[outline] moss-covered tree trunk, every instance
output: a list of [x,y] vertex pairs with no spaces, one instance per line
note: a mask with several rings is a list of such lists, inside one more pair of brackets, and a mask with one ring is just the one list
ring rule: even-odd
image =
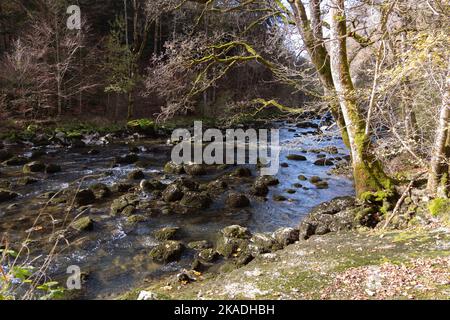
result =
[[[310,17],[309,19],[305,8],[301,0],[291,0],[289,1],[294,14],[295,22],[304,42],[309,55],[318,75],[324,89],[324,93],[326,97],[332,97],[335,95],[335,91],[330,64],[330,58],[324,43],[322,28],[322,20],[319,0],[310,0]],[[350,148],[349,140],[346,128],[346,124],[338,103],[334,101],[329,102],[331,112],[337,123],[341,133],[344,142],[347,147]]]
[[449,140],[450,114],[450,60],[449,62],[447,76],[443,94],[442,103],[440,110],[438,126],[436,130],[435,140],[431,160],[428,181],[428,192],[433,196],[448,196],[449,185],[448,178],[448,163],[450,159],[448,157],[448,148],[447,144]]
[[344,0],[331,0],[330,17],[331,15],[330,45],[331,71],[341,110],[347,127],[347,131],[352,155],[352,161],[356,192],[359,197],[366,192],[374,192],[392,188],[392,182],[386,175],[383,170],[381,163],[374,158],[370,151],[370,140],[365,131],[365,121],[362,113],[359,108],[356,100],[354,87],[350,74],[347,52],[346,36],[347,36]]

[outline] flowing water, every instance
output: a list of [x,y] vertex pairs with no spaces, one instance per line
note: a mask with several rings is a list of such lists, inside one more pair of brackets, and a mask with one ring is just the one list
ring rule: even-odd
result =
[[[352,183],[347,177],[330,175],[330,167],[313,165],[319,155],[310,150],[336,146],[340,153],[328,157],[344,157],[348,155],[341,139],[334,133],[323,135],[314,134],[312,129],[303,129],[287,123],[275,123],[280,129],[280,141],[282,148],[279,162],[287,162],[287,167],[281,167],[278,176],[280,184],[271,188],[267,199],[251,197],[251,207],[239,210],[227,208],[224,203],[226,192],[216,197],[211,208],[187,215],[175,214],[150,216],[146,221],[133,226],[127,225],[124,217],[110,215],[110,206],[113,199],[120,195],[115,194],[110,198],[95,204],[83,214],[89,214],[96,222],[93,231],[83,233],[74,243],[55,257],[48,273],[56,278],[63,279],[67,266],[78,265],[87,276],[79,298],[110,298],[153,279],[189,266],[195,254],[186,249],[180,261],[164,265],[153,263],[148,253],[159,242],[152,236],[155,230],[168,226],[181,227],[180,239],[185,243],[198,240],[214,241],[218,231],[227,226],[236,224],[248,227],[253,232],[272,232],[281,227],[295,227],[314,206],[339,196],[353,195],[354,191]],[[135,165],[111,167],[114,157],[129,153],[130,144],[140,147],[139,155],[147,178],[156,178],[167,184],[178,177],[163,174],[162,169],[165,163],[170,160],[170,148],[164,145],[164,141],[141,140],[116,142],[103,146],[95,146],[99,154],[91,154],[87,152],[91,147],[70,150],[56,147],[46,147],[46,155],[38,159],[42,162],[60,164],[63,172],[47,176],[36,176],[42,180],[28,186],[16,186],[16,182],[23,176],[22,166],[0,168],[0,180],[8,180],[21,196],[13,201],[0,204],[0,234],[7,234],[10,242],[16,245],[28,237],[32,257],[47,254],[54,243],[49,241],[48,234],[64,221],[68,204],[63,203],[52,207],[34,224],[38,214],[48,200],[39,196],[47,192],[57,192],[69,187],[85,187],[100,182],[110,186],[127,179],[127,174],[136,169]],[[307,181],[299,181],[299,175],[320,177],[328,182],[329,189],[318,189]],[[248,193],[253,180],[243,177],[228,189]],[[16,154],[30,156],[32,147],[16,146],[7,146]],[[201,178],[200,182],[206,182],[230,173],[233,168]],[[307,156],[308,161],[290,161],[285,158],[290,152]],[[273,195],[284,195],[289,201],[278,202],[273,200]],[[295,194],[287,194],[286,189],[296,189]],[[140,197],[144,200],[150,196],[142,193]],[[252,168],[254,177],[258,174],[256,168]],[[304,187],[292,186],[299,182]]]

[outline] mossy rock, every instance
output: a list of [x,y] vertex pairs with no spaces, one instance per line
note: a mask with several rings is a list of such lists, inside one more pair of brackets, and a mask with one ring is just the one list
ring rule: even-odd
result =
[[162,198],[167,202],[175,202],[180,200],[183,198],[184,194],[182,190],[179,186],[175,184],[171,184],[166,188],[162,194]]
[[238,167],[231,175],[234,177],[251,177],[252,175],[251,169],[243,167]]
[[179,260],[184,248],[181,242],[177,241],[165,241],[164,243],[160,244],[154,248],[150,252],[150,257],[155,261],[161,263],[166,263]]
[[192,191],[187,191],[189,192],[185,192],[183,197],[181,200],[180,204],[184,206],[189,208],[202,209],[206,209],[212,204],[212,200],[209,195],[205,193],[201,193]]
[[111,205],[111,214],[114,215],[120,214],[120,213],[124,215],[130,215],[130,213],[134,212],[134,211],[139,204],[139,198],[134,194],[126,194],[114,200]]
[[236,193],[230,193],[227,198],[226,201],[226,203],[229,207],[234,208],[244,208],[250,206],[250,201],[244,194]]
[[450,199],[442,198],[437,198],[433,200],[428,204],[428,209],[431,215],[435,217],[441,217],[441,216],[450,214]]
[[127,123],[127,127],[130,131],[138,133],[146,134],[147,135],[151,135],[155,134],[156,130],[156,125],[154,121],[153,120],[144,118],[145,119],[139,119],[130,121]]
[[96,197],[93,191],[89,189],[83,189],[78,192],[75,197],[75,202],[78,207],[89,205],[95,203],[96,199]]
[[46,167],[45,164],[39,161],[34,161],[24,165],[23,169],[23,173],[27,174],[31,173],[44,172]]
[[200,250],[212,248],[212,247],[211,243],[206,240],[202,240],[198,241],[194,241],[187,244],[188,248],[196,250]]
[[185,173],[185,171],[183,165],[174,163],[175,162],[169,161],[171,162],[166,163],[163,170],[165,174],[181,174]]
[[26,176],[19,179],[17,183],[20,185],[25,186],[31,185],[36,183],[40,181],[39,180],[32,177],[30,177]]
[[288,200],[285,196],[281,195],[274,195],[273,198],[274,201],[279,202],[283,202]]
[[111,190],[105,184],[101,183],[96,183],[89,188],[94,194],[97,199],[104,199],[110,196],[111,194]]
[[145,175],[143,171],[139,170],[134,170],[128,174],[128,179],[133,180],[141,180],[145,178]]
[[201,176],[206,175],[207,171],[206,169],[206,165],[202,164],[186,164],[183,166],[185,173],[191,176]]
[[217,251],[211,248],[207,248],[209,249],[204,249],[199,252],[198,254],[198,258],[203,262],[210,263],[214,261],[217,257]]
[[159,230],[155,231],[154,235],[157,240],[160,241],[174,240],[174,239],[179,231],[180,228],[176,227],[166,227]]
[[132,225],[137,225],[135,224],[141,223],[147,221],[147,217],[143,215],[135,214],[137,215],[131,215],[127,217],[127,224]]
[[94,227],[94,221],[89,217],[82,217],[72,222],[70,226],[74,229],[78,231],[92,231]]

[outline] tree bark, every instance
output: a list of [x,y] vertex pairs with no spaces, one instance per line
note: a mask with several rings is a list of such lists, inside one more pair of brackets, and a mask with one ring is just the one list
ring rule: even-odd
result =
[[356,193],[359,198],[366,192],[373,192],[392,189],[392,182],[386,175],[383,170],[380,162],[374,159],[373,155],[369,152],[370,144],[370,140],[365,131],[365,120],[357,104],[353,83],[351,78],[347,54],[347,40],[346,17],[345,13],[344,0],[330,0],[330,14],[331,18],[330,43],[331,72],[342,113],[345,120],[352,156],[352,162]]
[[[324,43],[323,37],[320,4],[321,1],[317,0],[311,0],[310,4],[311,20],[309,20],[303,3],[299,0],[289,0],[292,9],[293,9],[296,25],[301,35],[307,49],[308,53],[315,68],[318,73],[320,80],[324,88],[324,93],[326,97],[333,97],[335,93],[335,89],[331,72],[330,62],[330,58]],[[346,128],[346,124],[338,103],[334,101],[330,101],[330,110],[338,125],[344,142],[347,147],[350,148],[349,138]]]
[[450,118],[450,60],[449,60],[445,86],[443,94],[442,103],[440,110],[438,126],[436,132],[429,173],[427,189],[430,195],[448,197],[448,160],[449,162],[447,144],[450,138],[449,136]]

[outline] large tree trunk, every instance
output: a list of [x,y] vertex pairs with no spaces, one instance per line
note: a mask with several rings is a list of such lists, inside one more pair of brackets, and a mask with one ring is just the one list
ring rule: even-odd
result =
[[[324,93],[326,97],[333,97],[335,93],[335,89],[331,72],[330,62],[330,58],[326,49],[323,38],[321,14],[320,7],[320,0],[311,0],[310,5],[311,19],[309,19],[304,6],[301,0],[289,0],[289,1],[294,13],[296,25],[301,35],[313,64],[319,76],[321,82],[324,88]],[[339,127],[344,142],[347,147],[350,147],[349,138],[347,133],[345,121],[338,103],[334,101],[329,102],[331,112]]]
[[449,162],[448,153],[448,143],[450,139],[449,135],[450,117],[450,61],[449,61],[447,77],[446,78],[446,83],[444,89],[442,101],[442,105],[440,109],[439,121],[436,133],[432,156],[430,166],[428,181],[428,192],[433,196],[448,196],[448,160]]
[[341,110],[347,126],[347,130],[352,156],[352,162],[355,184],[355,189],[359,198],[364,192],[374,192],[393,188],[391,181],[385,174],[380,163],[370,153],[370,140],[365,131],[365,120],[357,104],[353,83],[350,74],[347,52],[347,42],[346,18],[344,4],[344,0],[330,0],[331,7],[330,10],[331,21],[330,44],[331,71]]

